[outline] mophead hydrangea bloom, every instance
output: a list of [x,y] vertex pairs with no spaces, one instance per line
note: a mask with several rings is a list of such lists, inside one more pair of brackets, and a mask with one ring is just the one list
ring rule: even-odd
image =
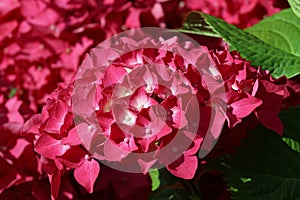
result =
[[[77,129],[84,146],[98,159],[103,161],[110,166],[126,171],[147,173],[151,167],[166,166],[170,172],[179,177],[189,179],[193,177],[198,165],[197,153],[207,132],[216,140],[221,131],[225,118],[215,107],[214,94],[221,96],[222,86],[220,76],[210,61],[210,57],[206,48],[194,46],[193,42],[188,42],[177,36],[171,37],[165,36],[152,38],[141,30],[136,30],[108,40],[92,50],[81,66],[74,84],[74,94],[72,100],[73,109]],[[148,28],[149,32],[159,30]],[[122,167],[117,167],[120,162]]]

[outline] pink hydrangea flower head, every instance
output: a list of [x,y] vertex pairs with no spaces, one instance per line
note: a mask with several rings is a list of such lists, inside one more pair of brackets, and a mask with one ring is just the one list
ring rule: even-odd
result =
[[[186,36],[165,29],[155,28],[144,28],[127,31],[106,40],[90,52],[79,69],[74,85],[74,92],[72,100],[74,116],[78,133],[85,147],[98,159],[111,167],[124,171],[147,173],[151,167],[165,167],[176,176],[188,179],[192,178],[198,165],[196,154],[203,142],[207,138],[205,149],[209,151],[213,146],[213,141],[217,140],[226,117],[218,110],[221,105],[215,99],[225,99],[221,76],[211,59],[208,51]],[[86,127],[84,130],[78,127]]]

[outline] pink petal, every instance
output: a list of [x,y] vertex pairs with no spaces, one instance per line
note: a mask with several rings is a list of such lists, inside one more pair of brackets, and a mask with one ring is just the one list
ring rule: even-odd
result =
[[243,118],[247,116],[252,112],[259,106],[262,104],[262,100],[251,96],[249,94],[248,98],[244,98],[235,102],[230,105],[233,109],[233,111],[232,113],[238,118]]
[[22,130],[22,123],[12,122],[7,122],[9,123],[5,123],[3,126],[4,128],[10,131],[14,134],[20,134]]
[[100,168],[99,163],[93,159],[91,160],[86,160],[86,161],[82,163],[82,165],[74,170],[74,174],[75,178],[79,184],[80,184],[90,193],[94,192],[93,191],[94,184],[97,178],[100,171]]
[[192,146],[188,147],[190,148],[186,150],[185,154],[191,156],[196,154],[200,148],[200,146],[201,146],[203,142],[203,138],[198,136],[196,136],[193,141]]
[[20,8],[20,3],[19,1],[11,0],[1,0],[0,3],[0,13],[1,17],[5,18],[4,17],[5,15],[18,8],[19,6]]
[[153,166],[155,164],[156,160],[153,160],[149,162],[147,162],[141,159],[138,159],[137,161],[140,167],[142,172],[144,175],[148,173],[148,172],[152,165]]
[[[91,150],[89,149],[93,148],[91,145],[93,139],[95,135],[95,127],[92,126],[85,123],[81,123],[75,127],[77,133],[80,140],[80,142],[87,150]],[[77,142],[74,141],[74,143],[77,143],[78,141],[78,139],[75,133],[72,133],[74,137],[74,139],[77,138]]]
[[124,68],[120,67],[118,67],[111,65],[106,69],[103,81],[104,86],[107,87],[114,84],[119,83],[121,82],[125,74],[127,74],[127,72]]
[[61,179],[61,175],[59,170],[56,170],[52,175],[50,174],[48,175],[51,187],[51,199],[53,200],[57,199],[58,194],[60,189]]
[[17,26],[18,24],[18,22],[16,21],[11,21],[4,23],[2,22],[0,25],[0,42],[11,34]]
[[30,23],[35,25],[42,26],[46,26],[48,27],[52,25],[52,24],[56,24],[59,18],[59,14],[55,11],[53,9],[47,8],[34,16],[27,19]]
[[252,91],[252,96],[256,96],[257,91],[258,93],[259,87],[259,79],[257,79],[254,83]]
[[140,148],[145,152],[148,152],[149,150],[150,144],[156,140],[156,136],[151,136],[153,137],[145,137],[140,140],[137,140],[137,143],[140,144]]
[[212,119],[213,121],[211,123],[210,132],[215,139],[216,139],[220,136],[222,129],[223,128],[226,117],[224,115],[220,110],[216,109],[214,113],[214,118]]
[[39,90],[45,85],[48,83],[47,77],[49,76],[51,72],[50,71],[48,68],[44,68],[40,69],[39,68],[35,66],[31,66],[28,70],[28,72],[30,75],[30,85],[27,87],[30,89],[35,90],[33,89]]
[[64,167],[69,168],[75,168],[80,166],[84,160],[86,153],[83,149],[78,146],[74,147],[72,147],[65,152],[62,156],[56,158]]
[[41,1],[31,0],[22,0],[21,3],[21,11],[22,15],[26,17],[30,17],[35,15],[42,11],[42,10],[46,8],[46,4],[45,3]]
[[280,119],[277,115],[277,114],[272,111],[266,110],[258,110],[256,113],[256,115],[260,122],[266,127],[274,131],[280,135],[282,135],[284,129],[283,124]]
[[131,28],[139,28],[140,26],[140,20],[139,20],[141,12],[139,9],[136,9],[133,7],[129,9],[130,11],[125,23],[126,27]]
[[213,148],[220,136],[220,135],[222,132],[226,117],[224,115],[220,110],[215,110],[213,119],[211,119],[210,126],[209,130],[207,132],[201,145],[200,152],[199,150],[198,156],[201,158],[205,157]]
[[60,133],[60,129],[64,123],[65,118],[68,112],[68,105],[62,101],[57,101],[50,107],[48,111],[49,113],[49,118],[44,129],[46,131],[50,133],[54,133],[58,134]]
[[70,53],[66,53],[66,52],[65,48],[63,53],[60,53],[61,61],[63,62],[64,66],[71,70],[77,70],[77,68],[79,65],[80,59],[79,59],[93,43],[93,40],[90,39],[86,37],[81,37],[83,38],[74,45],[74,46],[68,48],[70,49]]
[[19,112],[19,109],[22,103],[22,101],[18,100],[16,96],[7,101],[5,105],[8,108],[9,112],[7,115],[9,122],[14,122],[22,124],[24,123],[24,120],[22,116]]
[[19,32],[23,34],[28,33],[31,29],[32,28],[27,21],[22,21],[19,26]]
[[150,115],[151,122],[147,125],[146,130],[146,132],[148,128],[149,132],[149,135],[152,136],[154,135],[159,139],[166,135],[168,135],[172,130],[172,129],[164,120],[165,114],[166,116],[165,108],[160,105],[156,105],[155,107],[151,107],[149,111],[149,117]]
[[[112,108],[114,116],[116,121],[119,126],[122,126],[122,130],[128,131],[129,128],[134,126],[136,122],[137,117],[136,114],[128,109],[128,106],[123,103],[124,104],[114,104]],[[123,127],[124,125],[124,129]]]
[[111,126],[114,122],[114,121],[113,117],[111,113],[99,113],[97,116],[98,121],[102,130],[105,131],[111,127]]
[[36,152],[48,158],[53,159],[57,156],[60,156],[64,154],[70,147],[69,145],[63,145],[61,142],[61,140],[56,139],[52,137],[47,134],[43,134],[38,140],[35,146],[35,148]]
[[40,163],[41,161],[43,171],[47,173],[48,174],[54,174],[57,169],[58,169],[54,161],[54,160],[46,158],[47,157],[41,156],[40,159]]
[[104,143],[103,152],[106,160],[111,161],[120,161],[127,156],[129,152],[126,151],[122,149],[119,145],[114,143],[113,141],[109,140],[108,140]]
[[62,144],[66,144],[71,146],[75,146],[81,144],[82,142],[82,141],[77,131],[78,126],[77,126],[73,128],[69,131],[68,136],[63,138],[62,140]]
[[241,119],[236,117],[236,116],[229,112],[226,113],[226,118],[228,123],[228,127],[231,128],[235,127],[238,123],[242,122],[242,121]]
[[147,105],[149,101],[149,98],[143,87],[141,87],[135,91],[131,96],[129,103],[129,105],[136,109],[137,111],[141,111],[142,108],[146,108],[150,106],[151,105]]
[[11,155],[13,155],[16,159],[20,157],[20,156],[23,152],[24,150],[30,143],[25,140],[26,139],[21,138],[17,140],[15,146],[11,149],[10,150]]
[[23,59],[28,60],[33,62],[41,59],[45,59],[49,58],[52,54],[51,52],[45,45],[42,41],[35,41],[27,42],[29,41],[24,41],[23,47],[22,50],[22,54],[19,54],[17,58],[19,59]]
[[138,150],[138,148],[135,142],[135,139],[133,135],[129,136],[131,137],[126,137],[123,142],[120,143],[120,147],[125,150],[129,152],[134,152],[132,151]]
[[182,155],[181,157],[174,162],[170,164],[166,167],[172,174],[180,178],[187,179],[192,179],[194,176],[198,166],[198,160],[196,156],[192,156]]
[[21,130],[25,133],[32,133],[36,134],[39,133],[39,130],[38,130],[41,124],[41,114],[37,114],[33,115],[28,121],[26,121],[23,127],[23,130]]

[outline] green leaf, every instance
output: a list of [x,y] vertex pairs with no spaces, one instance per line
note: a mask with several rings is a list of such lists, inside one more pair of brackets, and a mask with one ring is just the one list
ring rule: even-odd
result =
[[299,17],[300,17],[300,1],[298,0],[288,0],[288,1],[290,5],[293,10],[294,13]]
[[299,57],[300,55],[300,44],[299,46],[300,38],[300,19],[295,15],[291,9],[287,9],[270,17],[266,18],[250,28],[246,29],[246,31],[254,35],[265,42],[275,47],[285,51]]
[[9,98],[11,98],[15,96],[17,90],[15,89],[17,88],[12,88],[14,89],[11,89],[9,94]]
[[189,15],[193,15],[194,22],[198,18],[199,23],[205,23],[203,26],[207,29],[207,25],[218,34],[224,39],[244,57],[249,60],[253,66],[261,66],[262,68],[270,71],[274,77],[279,77],[284,75],[290,78],[300,73],[300,57],[291,53],[275,47],[268,43],[249,33],[238,28],[233,25],[229,24],[222,20],[212,16],[199,12],[193,12]]
[[282,137],[282,139],[290,148],[299,153],[300,153],[300,122],[299,118],[300,114],[300,106],[298,106],[298,107],[283,111],[280,113],[280,117],[284,125],[284,137]]
[[[163,168],[159,170],[158,171],[160,184],[159,188],[158,188],[150,194],[149,200],[184,200],[189,199],[189,195],[187,191],[185,190],[181,184],[180,179],[179,179],[171,174],[164,168]],[[158,173],[154,171],[154,176],[156,176],[155,173]]]
[[295,151],[299,153],[300,153],[300,143],[290,138],[284,137],[281,139],[291,148]]
[[234,199],[241,200],[281,200],[300,199],[300,154],[293,150],[282,140],[280,136],[265,128],[262,127],[257,129],[246,138],[236,154],[223,158],[222,162],[226,163],[225,168],[223,164],[220,170],[225,174],[225,178],[228,183],[229,187]]
[[154,191],[158,189],[160,185],[159,172],[159,170],[157,169],[151,169],[149,172],[150,177],[152,182],[152,191]]
[[300,117],[299,119],[300,113],[300,106],[296,107],[291,109],[280,112],[279,116],[282,121],[284,125],[284,137],[290,138],[294,140],[299,143],[300,143]]
[[253,179],[249,178],[241,178],[241,180],[244,184],[245,183],[249,182]]
[[187,17],[185,20],[182,28],[177,31],[193,34],[199,35],[203,35],[213,37],[222,37],[212,29],[205,21],[204,17],[195,12],[191,12]]

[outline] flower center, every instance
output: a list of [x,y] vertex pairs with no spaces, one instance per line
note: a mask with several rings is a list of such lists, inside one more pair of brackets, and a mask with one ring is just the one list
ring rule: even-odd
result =
[[129,111],[125,111],[125,114],[122,122],[124,123],[122,124],[125,124],[129,126],[133,126],[135,124],[136,120],[136,115],[133,113]]

